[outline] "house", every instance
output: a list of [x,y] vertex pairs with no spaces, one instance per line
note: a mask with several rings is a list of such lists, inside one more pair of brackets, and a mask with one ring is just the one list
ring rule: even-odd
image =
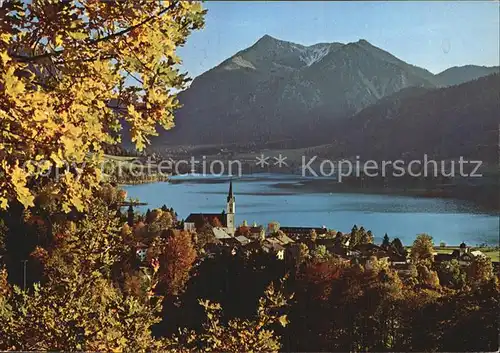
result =
[[259,226],[255,225],[249,228],[250,235],[249,236],[249,237],[254,240],[264,240],[266,235],[265,229],[263,226]]
[[263,226],[259,226],[255,223],[251,226],[249,226],[247,222],[243,220],[243,222],[237,229],[235,235],[243,235],[252,240],[257,241],[264,240],[266,236],[266,231],[264,227]]
[[244,236],[241,235],[234,238],[240,243],[241,246],[249,245],[247,244],[251,243],[251,240],[250,240]]
[[453,250],[452,254],[435,254],[434,259],[437,262],[450,261],[454,259],[458,261],[461,266],[467,266],[477,257],[485,257],[486,255],[480,251],[477,250],[473,251],[464,243],[459,245],[459,249]]
[[279,260],[284,260],[286,247],[292,245],[296,242],[285,234],[279,234],[279,233],[273,236],[268,237],[262,242],[262,247],[264,251],[270,253],[274,253]]
[[184,222],[184,230],[187,231],[194,232],[198,229],[202,227],[206,222],[213,223],[214,221],[222,226],[228,234],[234,236],[235,232],[235,198],[233,192],[233,188],[232,181],[230,181],[229,191],[227,197],[226,210],[219,213],[193,213],[188,216]]
[[289,237],[285,234],[284,233],[282,234],[278,233],[273,237],[271,238],[274,238],[278,240],[282,245],[286,245],[294,243],[295,241]]
[[271,240],[267,240],[262,244],[262,248],[265,252],[270,253],[274,253],[279,260],[284,260],[285,256],[285,247],[277,242]]
[[214,221],[220,223],[221,225],[225,224],[225,213],[224,211],[220,213],[193,213],[188,216],[184,222],[184,230],[187,231],[194,232],[202,227],[205,223],[209,223],[213,224]]

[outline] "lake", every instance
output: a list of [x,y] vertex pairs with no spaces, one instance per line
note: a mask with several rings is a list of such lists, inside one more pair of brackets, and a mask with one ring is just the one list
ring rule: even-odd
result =
[[[405,245],[411,245],[417,234],[426,233],[432,235],[436,245],[443,241],[449,245],[457,245],[463,242],[472,245],[484,243],[496,246],[499,242],[499,215],[481,213],[473,204],[459,200],[351,193],[332,193],[301,188],[302,177],[290,175],[256,174],[232,179],[236,201],[236,220],[239,225],[245,220],[250,224],[254,222],[266,225],[271,221],[276,221],[285,226],[298,226],[325,227],[348,233],[354,224],[365,227],[374,233],[376,242],[380,242],[386,232],[391,238],[399,237]],[[138,207],[141,211],[160,207],[164,204],[175,209],[180,218],[185,218],[192,212],[220,213],[225,208],[229,182],[227,177],[184,176],[172,178],[172,182],[135,185],[124,187],[129,197],[136,198],[149,205]]]

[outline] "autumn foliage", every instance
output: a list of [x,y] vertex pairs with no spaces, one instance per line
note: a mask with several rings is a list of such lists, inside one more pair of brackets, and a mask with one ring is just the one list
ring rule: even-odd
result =
[[190,271],[196,258],[196,251],[192,242],[191,236],[188,232],[173,230],[165,240],[161,240],[159,246],[159,260],[160,266],[159,275],[160,285],[164,286],[167,294],[174,295],[178,295],[183,289],[189,277]]
[[140,151],[148,142],[148,136],[155,135],[157,125],[167,129],[173,127],[173,114],[179,104],[173,89],[183,89],[188,81],[186,75],[178,70],[180,59],[176,54],[177,47],[183,45],[191,31],[202,27],[204,11],[199,2],[134,0],[130,1],[110,1],[88,0],[73,1],[43,0],[31,1],[10,0],[1,2],[0,15],[0,209],[6,209],[15,199],[27,207],[33,206],[40,189],[33,187],[34,183],[44,186],[44,194],[57,201],[67,213],[73,207],[82,211],[101,177],[97,166],[101,159],[104,145],[120,142],[122,125],[125,121],[129,127],[131,139]]

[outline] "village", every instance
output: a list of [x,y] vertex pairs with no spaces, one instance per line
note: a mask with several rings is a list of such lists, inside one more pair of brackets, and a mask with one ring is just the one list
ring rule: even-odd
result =
[[[246,220],[237,226],[235,219],[236,213],[236,199],[231,180],[225,207],[220,213],[191,213],[184,221],[175,219],[174,228],[178,231],[184,231],[192,234],[195,243],[202,243],[198,255],[200,262],[205,258],[212,258],[223,253],[234,255],[241,254],[249,256],[253,253],[262,251],[273,256],[289,265],[295,265],[305,257],[309,257],[314,254],[323,258],[329,257],[346,264],[360,264],[367,270],[375,266],[380,266],[394,269],[402,278],[411,276],[415,270],[410,258],[411,248],[404,246],[398,238],[391,240],[385,235],[383,242],[379,246],[373,243],[374,239],[371,231],[354,225],[350,233],[344,233],[323,227],[310,227],[282,226],[277,222],[273,222],[267,225],[249,224]],[[485,254],[478,250],[473,250],[467,244],[463,243],[458,247],[450,249],[447,253],[444,245],[432,254],[434,263],[438,266],[441,262],[456,260],[462,268],[466,268],[477,258],[487,258]],[[148,252],[150,248],[147,239],[141,238],[136,244],[136,255],[141,263],[148,261]],[[129,226],[134,227],[134,212],[133,205],[129,205]],[[498,270],[499,266],[498,261],[492,261],[493,266]],[[168,209],[165,205],[162,209],[174,213],[173,209]]]

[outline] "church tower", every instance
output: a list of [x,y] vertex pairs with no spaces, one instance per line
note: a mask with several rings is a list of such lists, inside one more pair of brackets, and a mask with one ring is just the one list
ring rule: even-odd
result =
[[227,198],[227,206],[226,223],[226,227],[227,227],[230,234],[234,235],[235,229],[235,198],[233,193],[233,189],[232,180],[230,181],[229,192]]

